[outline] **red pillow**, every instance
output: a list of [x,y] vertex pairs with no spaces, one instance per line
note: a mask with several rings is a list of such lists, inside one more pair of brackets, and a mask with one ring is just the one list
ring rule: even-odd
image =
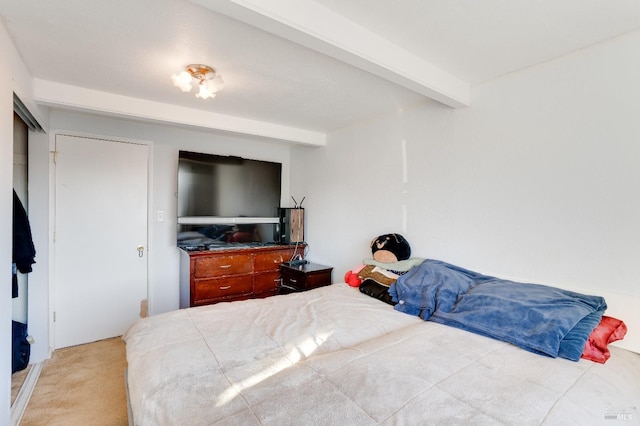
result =
[[627,328],[623,321],[607,316],[603,316],[601,321],[592,332],[589,337],[581,357],[592,361],[604,364],[610,357],[610,353],[608,349],[608,344],[623,339],[627,332]]

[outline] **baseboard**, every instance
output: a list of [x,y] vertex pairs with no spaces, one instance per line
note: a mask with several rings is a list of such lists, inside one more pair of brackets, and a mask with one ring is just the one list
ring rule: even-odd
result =
[[11,408],[10,419],[10,426],[18,426],[22,418],[38,380],[43,367],[45,363],[41,362],[36,364],[32,364]]

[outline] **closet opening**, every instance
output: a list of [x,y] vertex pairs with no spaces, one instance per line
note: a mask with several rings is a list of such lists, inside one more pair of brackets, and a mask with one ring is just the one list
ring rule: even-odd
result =
[[[13,127],[13,198],[12,202],[14,210],[13,217],[13,249],[12,300],[11,310],[12,322],[12,338],[11,357],[12,361],[11,394],[11,420],[19,418],[28,400],[23,390],[25,383],[32,381],[28,379],[30,375],[32,365],[27,365],[29,358],[31,342],[28,336],[28,303],[29,297],[28,273],[35,258],[35,254],[29,219],[29,138],[30,132],[43,132],[45,131],[14,92],[13,98],[14,104]],[[21,336],[27,338],[20,339],[13,336]]]

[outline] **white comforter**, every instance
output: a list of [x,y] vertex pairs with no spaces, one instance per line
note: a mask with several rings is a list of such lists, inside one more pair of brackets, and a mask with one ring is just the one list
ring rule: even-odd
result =
[[610,424],[609,418],[625,419],[624,425],[640,423],[640,355],[614,347],[609,361],[603,365],[584,360],[574,362],[535,355],[508,344],[397,312],[390,306],[371,298],[344,284],[336,284],[308,292],[180,310],[140,320],[126,334],[130,405],[135,425],[260,425],[491,424]]

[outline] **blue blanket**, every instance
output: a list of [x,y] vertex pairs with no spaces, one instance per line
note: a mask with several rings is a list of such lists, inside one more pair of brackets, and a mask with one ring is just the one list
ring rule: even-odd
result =
[[519,283],[484,275],[436,260],[427,260],[420,265],[413,268],[390,286],[389,292],[394,302],[396,310],[418,316],[424,319],[452,326],[508,342],[535,353],[578,361],[589,335],[599,322],[606,308],[606,302],[602,297],[586,295],[544,285]]

